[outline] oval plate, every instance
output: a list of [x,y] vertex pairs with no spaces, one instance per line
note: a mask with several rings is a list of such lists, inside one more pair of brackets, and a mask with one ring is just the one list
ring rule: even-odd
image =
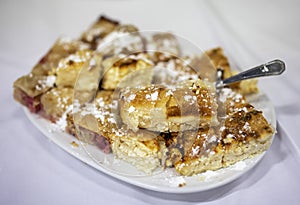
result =
[[[53,124],[37,115],[29,112],[26,107],[24,111],[31,122],[48,138],[64,150],[78,159],[100,171],[125,182],[147,189],[160,192],[171,193],[191,193],[204,191],[224,185],[236,179],[254,167],[262,158],[264,156],[265,152],[252,158],[237,163],[229,167],[214,171],[209,171],[193,176],[187,177],[179,176],[174,169],[169,169],[157,171],[152,175],[146,175],[136,169],[131,165],[123,161],[114,158],[113,154],[106,154],[104,153],[94,146],[85,144],[79,141],[74,137],[62,131],[53,129]],[[264,115],[270,124],[275,128],[276,126],[276,119],[273,105],[267,97],[262,93],[250,96],[247,100],[259,110],[262,110]]]

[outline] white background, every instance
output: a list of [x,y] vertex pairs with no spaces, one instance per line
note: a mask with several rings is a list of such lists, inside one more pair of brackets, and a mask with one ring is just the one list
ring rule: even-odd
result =
[[[145,204],[277,204],[298,204],[300,200],[300,138],[299,134],[300,122],[300,71],[299,67],[300,53],[300,2],[296,0],[286,1],[269,1],[265,0],[239,1],[139,1],[135,0],[113,1],[80,0],[72,1],[8,1],[0,1],[0,93],[1,97],[0,134],[0,204]],[[75,159],[47,140],[26,118],[20,105],[14,102],[12,96],[12,84],[16,78],[29,72],[31,68],[53,43],[58,36],[64,35],[76,37],[94,21],[100,14],[105,14],[126,23],[133,23],[142,30],[154,30],[171,31],[188,39],[203,49],[207,49],[221,45],[232,58],[233,63],[243,69],[277,58],[284,60],[288,68],[283,76],[260,80],[260,87],[270,98],[275,106],[278,119],[278,133],[270,150],[259,165],[241,178],[234,182],[214,190],[194,194],[174,195],[152,192],[126,184],[103,174]]]

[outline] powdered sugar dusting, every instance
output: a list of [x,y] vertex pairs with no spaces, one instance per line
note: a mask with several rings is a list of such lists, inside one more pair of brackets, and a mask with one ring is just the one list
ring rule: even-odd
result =
[[166,180],[170,187],[181,187],[186,185],[186,181],[184,177],[182,176],[178,176],[176,177],[166,178]]
[[194,156],[198,155],[200,150],[200,146],[195,146],[197,147],[192,147],[192,156]]
[[124,52],[124,50],[139,51],[143,50],[143,44],[140,36],[138,36],[136,32],[131,34],[126,32],[119,31],[116,31],[112,32],[103,39],[99,44],[96,50],[102,53],[109,54],[113,53],[114,54],[119,54]]
[[38,84],[35,86],[36,90],[41,90],[46,88],[50,88],[54,86],[56,78],[56,76],[50,75],[51,76],[47,76],[43,79],[38,81]]
[[201,174],[205,179],[205,181],[213,181],[214,179],[218,174],[218,173],[214,171],[209,170]]
[[150,97],[152,101],[156,101],[158,98],[158,91],[153,92],[155,93],[151,93],[151,97]]
[[128,110],[129,113],[131,113],[135,111],[135,107],[131,106],[130,106]]
[[127,97],[127,102],[129,102],[135,99],[136,95],[137,94],[130,94],[128,98]]
[[155,65],[153,69],[154,77],[154,82],[158,84],[161,84],[169,86],[171,85],[175,85],[179,83],[188,80],[195,80],[199,78],[196,74],[188,73],[189,69],[186,69],[189,67],[184,67],[184,62],[178,61],[180,62],[175,61],[179,59],[173,60],[175,59],[171,59],[167,62],[160,62]]
[[247,165],[246,164],[244,161],[240,161],[236,163],[230,168],[233,170],[240,171],[245,169]]
[[51,125],[53,125],[51,129],[49,130],[50,132],[55,131],[65,131],[67,126],[67,115],[72,112],[73,108],[73,105],[69,105],[66,110],[60,118],[53,124]]

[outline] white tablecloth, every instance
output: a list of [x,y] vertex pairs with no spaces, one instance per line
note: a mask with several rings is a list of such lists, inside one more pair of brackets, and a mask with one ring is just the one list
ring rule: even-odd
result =
[[[0,48],[1,84],[0,93],[1,97],[0,162],[0,204],[131,204],[275,204],[300,204],[300,137],[298,133],[300,112],[300,70],[297,65],[300,54],[300,22],[300,1],[232,1],[157,1],[96,1],[91,0],[85,1],[8,1],[0,1]],[[227,53],[234,57],[234,64],[245,69],[278,57],[287,63],[287,71],[283,76],[261,80],[260,87],[270,98],[275,106],[278,120],[278,132],[271,147],[259,165],[239,179],[223,187],[200,193],[177,195],[160,193],[144,190],[112,178],[88,166],[71,156],[49,141],[28,121],[20,105],[14,102],[12,96],[12,84],[16,78],[29,72],[31,68],[53,43],[57,37],[63,34],[75,37],[102,13],[128,23],[133,23],[143,30],[156,30],[171,31],[188,39],[203,49],[221,45]]]

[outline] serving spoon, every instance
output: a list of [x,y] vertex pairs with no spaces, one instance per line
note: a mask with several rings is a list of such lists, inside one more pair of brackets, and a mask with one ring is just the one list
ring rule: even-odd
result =
[[218,69],[217,74],[216,88],[219,89],[223,88],[225,86],[244,80],[261,77],[278,75],[282,74],[285,70],[285,63],[282,61],[277,59],[275,60],[274,60],[258,66],[242,72],[236,75],[230,77],[223,80],[221,78],[222,74],[222,70]]

